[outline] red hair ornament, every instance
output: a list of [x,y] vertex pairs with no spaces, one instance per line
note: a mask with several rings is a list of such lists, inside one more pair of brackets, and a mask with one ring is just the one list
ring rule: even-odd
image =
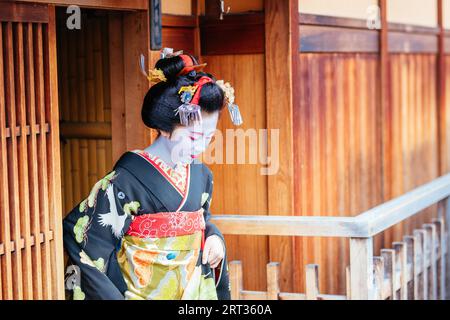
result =
[[214,81],[210,77],[203,76],[192,86],[185,86],[181,87],[178,93],[183,103],[175,111],[175,115],[179,114],[180,119],[180,123],[185,126],[189,126],[193,122],[199,121],[200,122],[202,121],[201,112],[201,108],[199,102],[201,91],[204,84],[209,83]]

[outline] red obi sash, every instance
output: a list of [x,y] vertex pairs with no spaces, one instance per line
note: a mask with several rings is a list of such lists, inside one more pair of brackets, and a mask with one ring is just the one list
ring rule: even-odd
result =
[[168,212],[160,212],[135,216],[126,234],[132,236],[136,236],[142,238],[159,238],[170,237],[193,234],[198,231],[202,231],[202,242],[201,247],[203,250],[204,242],[205,222],[203,214],[204,209],[202,208],[193,212],[188,211]]

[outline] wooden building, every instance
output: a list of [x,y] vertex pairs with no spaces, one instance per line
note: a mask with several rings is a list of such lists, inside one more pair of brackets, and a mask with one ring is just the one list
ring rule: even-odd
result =
[[[355,216],[449,172],[450,166],[450,37],[450,0],[226,0],[223,4],[231,9],[221,15],[220,0],[161,0],[162,46],[192,53],[208,65],[206,71],[233,84],[244,121],[243,129],[279,129],[279,171],[273,175],[260,175],[261,164],[211,164],[215,179],[212,212],[217,215],[302,216]],[[149,84],[138,68],[138,56],[144,53],[150,66],[159,58],[159,50],[150,43],[156,32],[153,0],[22,0],[0,2],[0,194],[0,299],[62,299],[64,295],[64,265],[61,218],[88,193],[91,186],[110,169],[124,151],[147,147],[155,135],[141,123],[140,107]],[[280,291],[305,292],[305,265],[313,263],[321,265],[320,288],[329,294],[342,295],[346,290],[346,271],[350,258],[348,243],[342,238],[236,234],[226,233],[229,259],[242,261],[244,286],[247,290],[266,291],[266,263],[279,262]],[[437,204],[377,235],[374,240],[374,254],[439,214]],[[77,5],[81,10],[81,29],[67,28],[68,5]],[[233,128],[230,119],[222,116],[218,129]]]

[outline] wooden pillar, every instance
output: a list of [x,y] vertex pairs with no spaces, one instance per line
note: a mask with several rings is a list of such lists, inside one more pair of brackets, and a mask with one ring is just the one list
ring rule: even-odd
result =
[[109,44],[110,96],[111,106],[111,122],[112,144],[112,162],[115,163],[126,150],[126,140],[125,117],[125,102],[124,93],[125,87],[123,83],[124,76],[123,59],[124,52],[123,47],[123,39],[122,14],[118,13],[113,14],[109,13],[108,18]]
[[146,128],[141,119],[141,108],[143,99],[149,87],[149,83],[146,77],[141,74],[139,67],[139,57],[141,53],[147,56],[147,60],[149,60],[149,41],[148,16],[146,11],[138,11],[134,12],[126,12],[119,14],[111,14],[109,18],[109,27],[110,41],[109,45],[110,53],[111,108],[112,112],[111,119],[113,147],[113,162],[117,161],[121,154],[128,150],[144,148],[150,143],[150,130]]
[[443,0],[438,0],[438,26],[439,30],[438,41],[438,52],[437,75],[438,79],[437,84],[437,90],[438,108],[437,112],[438,136],[438,145],[439,151],[438,162],[438,171],[440,176],[444,174],[449,170],[448,160],[448,152],[447,130],[448,130],[446,106],[446,89],[445,91],[446,84],[445,39]]
[[380,109],[381,116],[377,117],[378,121],[377,129],[378,128],[377,136],[379,137],[382,144],[382,158],[383,164],[382,168],[383,176],[383,201],[388,201],[393,197],[392,182],[392,163],[393,159],[392,154],[392,115],[390,85],[391,78],[390,69],[390,61],[388,41],[387,4],[387,0],[380,0],[379,3],[381,14],[380,47],[380,78],[381,102]]
[[[299,43],[298,32],[298,0],[265,0],[264,4],[265,24],[265,51],[267,127],[270,135],[272,130],[279,130],[279,169],[276,174],[268,175],[268,215],[293,215],[294,204],[293,199],[294,188],[293,155],[293,106],[297,104],[295,93],[294,86],[298,85],[297,74],[298,47]],[[280,237],[270,236],[269,241],[269,255],[270,261],[281,261],[281,282],[280,286],[282,291],[292,291],[294,287],[293,271],[295,267],[293,256],[293,249],[294,237]],[[272,154],[277,151],[271,149],[277,146],[268,145]]]
[[446,231],[447,237],[446,236],[445,251],[446,252],[445,257],[446,264],[444,267],[446,271],[445,274],[446,293],[447,293],[446,299],[449,299],[449,295],[450,289],[449,291],[450,283],[450,267],[449,258],[450,252],[449,254],[450,246],[450,197],[447,197],[445,201],[445,218],[444,223]]
[[374,299],[373,293],[374,281],[373,274],[374,270],[373,263],[373,238],[350,238],[350,292],[352,300],[370,300]]
[[[50,227],[53,232],[52,250],[50,251],[52,260],[55,264],[52,279],[47,279],[47,281],[52,281],[53,295],[54,299],[64,300],[65,296],[64,279],[63,233],[62,226],[62,208],[60,146],[59,127],[58,85],[57,66],[55,5],[48,5],[49,20],[48,25],[48,56],[47,58],[48,68],[49,100],[49,112],[51,127],[51,133],[47,142],[49,143],[48,151],[49,195],[49,203],[52,220],[50,222]],[[35,234],[35,243],[39,237]]]

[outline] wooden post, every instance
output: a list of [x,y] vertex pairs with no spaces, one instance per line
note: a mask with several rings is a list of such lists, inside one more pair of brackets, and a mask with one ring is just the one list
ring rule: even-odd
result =
[[306,299],[309,300],[318,300],[319,290],[319,275],[318,270],[319,266],[316,264],[308,264],[306,267]]
[[396,276],[396,269],[395,250],[391,249],[382,249],[381,251],[381,255],[384,259],[385,273],[386,277],[389,281],[390,291],[391,300],[397,300],[396,289],[397,285]]
[[370,300],[374,299],[373,288],[373,237],[369,238],[350,238],[350,270],[351,300]]
[[[298,92],[292,89],[297,82],[298,72],[296,62],[298,58],[298,48],[299,38],[295,36],[298,32],[298,0],[264,0],[265,28],[265,64],[266,86],[266,115],[268,131],[279,130],[279,150],[274,150],[281,155],[279,163],[280,170],[275,174],[267,175],[268,187],[268,193],[272,196],[268,197],[268,215],[294,215],[294,186],[293,147],[293,105],[299,103],[293,98]],[[295,265],[292,245],[294,237],[284,237],[270,236],[269,241],[269,257],[271,261],[284,261],[280,267],[281,287],[284,291],[292,291],[298,279],[295,280],[290,266]],[[277,147],[269,144],[269,149]]]
[[350,268],[348,265],[345,270],[346,274],[346,294],[347,300],[351,299],[351,284],[350,279],[351,277]]
[[277,262],[271,262],[267,264],[267,299],[270,300],[278,300],[278,296],[280,291],[279,282],[279,263]]
[[436,226],[438,242],[438,249],[437,253],[439,257],[438,275],[439,297],[440,300],[445,300],[446,296],[446,281],[445,283],[446,275],[446,270],[445,247],[445,227],[443,217],[438,219],[434,219],[433,222]]
[[405,242],[394,242],[393,247],[395,251],[396,257],[396,264],[400,266],[400,300],[408,300],[408,272],[407,265],[408,251],[407,253],[408,248]]
[[417,300],[418,294],[418,273],[415,261],[417,246],[416,238],[412,236],[405,236],[404,241],[407,247],[407,264],[410,264],[412,267],[412,280],[409,282],[411,283],[408,287],[408,300]]
[[[450,197],[447,197],[445,203],[445,218],[444,223],[446,227],[444,229],[446,230],[445,249],[444,247],[445,255],[445,260],[447,260],[449,256],[450,233]],[[445,283],[446,289],[450,284],[450,263],[447,263],[445,267],[446,269],[446,274]],[[448,299],[447,295],[445,299]],[[450,292],[450,289],[449,291],[446,292]]]
[[243,289],[243,277],[242,266],[241,261],[231,261],[229,264],[230,270],[230,274],[229,272],[230,277],[231,291],[231,299],[234,300],[241,300],[241,293]]
[[[51,133],[48,140],[49,156],[48,160],[49,184],[49,189],[50,209],[52,213],[51,220],[49,226],[53,232],[52,250],[50,252],[52,260],[54,264],[54,273],[52,279],[53,299],[64,300],[65,295],[64,286],[64,264],[63,247],[62,212],[61,177],[60,156],[59,117],[58,94],[56,31],[55,6],[49,4],[48,11],[49,15],[48,32],[48,79],[50,90],[48,112],[51,119]],[[36,242],[38,237],[35,235]],[[45,236],[47,238],[48,232]]]
[[420,268],[421,276],[421,285],[420,290],[422,291],[421,298],[423,300],[428,300],[428,276],[427,259],[427,255],[426,248],[428,247],[427,240],[426,231],[422,229],[414,230],[414,235],[418,236],[419,249],[419,253],[418,258],[420,261],[418,264]]
[[143,124],[141,117],[141,108],[143,99],[149,88],[149,80],[140,72],[138,60],[141,53],[148,57],[149,47],[149,35],[148,16],[146,12],[135,11],[123,13],[123,23],[122,27],[123,35],[123,47],[124,51],[123,55],[124,65],[123,73],[124,79],[125,127],[126,134],[125,138],[127,150],[139,149],[144,148],[150,144],[150,135],[151,131]]
[[376,299],[381,300],[383,300],[384,275],[384,258],[378,256],[373,258],[374,267],[374,271],[375,295]]
[[424,224],[423,226],[427,233],[428,242],[429,246],[429,252],[428,256],[429,258],[430,274],[430,278],[429,297],[433,300],[437,300],[438,294],[437,272],[437,268],[436,253],[437,243],[436,226],[433,224]]

